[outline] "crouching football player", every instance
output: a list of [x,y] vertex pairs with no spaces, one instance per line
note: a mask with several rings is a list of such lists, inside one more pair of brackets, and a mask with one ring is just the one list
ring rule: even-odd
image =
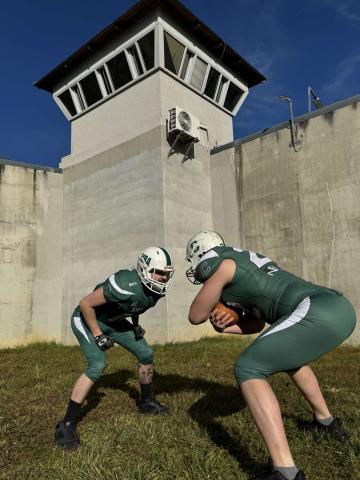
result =
[[[143,336],[145,332],[137,322],[138,316],[154,306],[165,295],[172,283],[171,280],[174,270],[170,256],[164,248],[156,247],[149,247],[142,252],[138,259],[137,268],[123,269],[117,272],[95,287],[94,291],[82,299],[72,315],[71,324],[74,333],[87,360],[87,368],[77,381],[73,389],[65,416],[57,425],[55,431],[55,442],[60,446],[67,449],[76,448],[81,444],[76,429],[77,422],[81,414],[81,407],[91,388],[101,375],[105,366],[105,351],[110,348],[116,343],[124,347],[136,357],[139,363],[139,375],[141,398],[138,402],[138,407],[141,413],[159,414],[166,413],[167,407],[155,399],[152,391],[153,369],[153,351]],[[125,317],[131,317],[133,321],[129,322]]]
[[[313,413],[313,427],[326,432],[341,441],[346,440],[347,434],[343,429],[339,420],[333,418],[325,401],[314,373],[307,365],[341,344],[352,332],[355,326],[355,313],[351,304],[341,293],[306,281],[282,269],[268,258],[250,251],[225,246],[223,239],[216,232],[200,232],[188,241],[186,258],[191,264],[186,276],[194,283],[204,284],[190,307],[189,319],[192,324],[200,324],[209,319],[218,332],[238,334],[260,332],[267,321],[270,325],[239,357],[235,364],[235,374],[238,385],[265,442],[270,456],[268,472],[255,478],[259,480],[304,480],[306,475],[295,466],[287,441],[278,402],[267,380],[274,373],[287,372],[311,406]],[[239,316],[232,309],[223,307],[218,301],[241,307],[244,313]]]

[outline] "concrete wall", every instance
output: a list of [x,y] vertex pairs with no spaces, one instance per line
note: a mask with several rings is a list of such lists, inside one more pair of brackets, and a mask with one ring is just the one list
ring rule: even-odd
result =
[[[147,133],[83,161],[64,170],[64,309],[63,313],[64,321],[62,335],[63,341],[70,342],[74,339],[70,329],[70,316],[72,311],[82,297],[91,291],[96,284],[106,279],[109,275],[122,268],[136,264],[138,254],[149,245],[164,244],[164,219],[162,166],[160,130],[154,129]],[[166,306],[160,303],[153,324],[154,336],[161,335],[166,319]]]
[[[299,136],[303,136],[302,148],[296,153],[290,146],[290,129],[283,128],[216,154],[212,157],[212,183],[218,187],[213,189],[214,224],[229,243],[238,238],[242,247],[265,253],[289,270],[315,282],[341,290],[348,296],[360,314],[360,286],[357,278],[360,267],[360,206],[358,200],[360,196],[360,166],[358,160],[360,121],[360,104],[355,102],[350,105],[330,111],[325,114],[304,120],[299,127]],[[355,343],[360,342],[360,330],[359,326],[350,340]]]
[[[198,289],[185,278],[185,244],[194,232],[204,229],[214,229],[220,232],[228,243],[264,253],[291,271],[315,282],[343,290],[360,312],[360,299],[357,274],[360,268],[360,211],[359,202],[360,167],[357,161],[360,121],[359,100],[300,119],[298,136],[302,136],[302,147],[297,153],[290,146],[290,130],[284,125],[243,141],[234,142],[210,155],[211,147],[232,141],[232,125],[230,116],[164,72],[160,70],[72,123],[72,153],[62,161],[63,173],[0,161],[0,312],[1,318],[0,343],[9,345],[37,338],[73,343],[74,338],[70,329],[70,315],[79,300],[110,274],[119,269],[136,263],[137,256],[145,247],[156,244],[168,248],[176,264],[175,284],[168,296],[142,318],[149,342],[187,340],[214,333],[208,324],[194,328],[187,323],[188,308]],[[181,106],[199,118],[204,126],[200,140],[184,159],[186,145],[178,145],[174,152],[166,135],[167,110],[175,105]],[[360,341],[359,328],[352,338],[353,343]]]
[[[64,169],[64,279],[63,318],[61,338],[64,343],[74,343],[74,338],[70,329],[70,314],[82,297],[91,291],[95,285],[117,270],[136,263],[137,256],[146,247],[152,245],[164,246],[169,249],[177,269],[174,279],[175,285],[166,298],[158,303],[156,307],[142,316],[141,322],[147,332],[147,339],[151,342],[186,340],[210,333],[209,325],[197,328],[191,327],[187,320],[188,308],[197,290],[185,278],[185,245],[191,234],[200,227],[212,229],[211,194],[209,152],[204,146],[197,146],[193,160],[183,161],[183,153],[176,153],[169,158],[165,127],[159,127],[81,162]],[[203,181],[199,188],[199,178]]]
[[33,339],[59,339],[59,328],[61,316],[61,297],[62,275],[61,267],[62,211],[62,176],[58,173],[8,164],[0,162],[0,317],[1,321],[0,338],[0,346],[7,346],[26,342]]
[[[185,248],[190,237],[196,232],[202,229],[213,229],[211,205],[211,187],[209,153],[206,147],[196,144],[193,158],[184,161],[181,153],[174,154],[167,158],[167,149],[162,156],[163,163],[165,235],[165,243],[172,255],[176,269],[176,273],[174,277],[174,286],[168,297],[168,341],[198,339],[202,336],[213,334],[214,330],[208,323],[195,327],[190,324],[187,319],[189,307],[200,287],[191,284],[185,276],[185,272],[188,266],[185,260]],[[166,144],[166,130],[162,127],[163,145]]]

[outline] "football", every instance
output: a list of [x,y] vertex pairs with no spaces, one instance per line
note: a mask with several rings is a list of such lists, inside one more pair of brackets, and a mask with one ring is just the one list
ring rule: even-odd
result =
[[[234,310],[230,308],[219,302],[215,305],[214,310],[215,312],[216,310],[215,317],[216,319],[220,318],[220,325],[221,323],[221,317],[226,314],[230,314],[231,317],[230,317],[229,321],[233,324],[239,321],[239,317],[238,313]],[[227,320],[227,324],[229,324],[228,322]]]

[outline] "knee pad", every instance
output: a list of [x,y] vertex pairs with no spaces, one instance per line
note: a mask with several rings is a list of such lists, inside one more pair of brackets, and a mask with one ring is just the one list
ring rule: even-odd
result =
[[105,367],[105,361],[96,361],[92,362],[89,362],[87,369],[85,371],[86,376],[91,380],[95,382],[99,379]]

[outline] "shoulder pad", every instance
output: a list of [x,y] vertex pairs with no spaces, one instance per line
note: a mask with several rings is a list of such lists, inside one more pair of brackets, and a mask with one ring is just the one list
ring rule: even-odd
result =
[[104,288],[104,296],[108,302],[114,302],[123,301],[128,299],[136,294],[135,290],[137,285],[139,281],[131,281],[132,279],[127,275],[128,271],[122,270],[112,275],[104,282],[103,290]]
[[223,259],[216,251],[212,249],[203,256],[200,261],[196,268],[195,273],[195,278],[198,282],[203,283],[207,280],[216,272],[220,265]]

